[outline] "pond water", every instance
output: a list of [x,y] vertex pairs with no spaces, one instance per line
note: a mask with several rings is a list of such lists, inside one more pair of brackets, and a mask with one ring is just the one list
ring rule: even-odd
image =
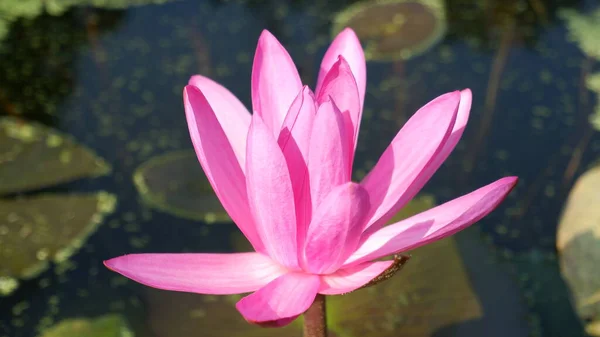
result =
[[[130,336],[153,337],[230,336],[300,336],[297,324],[283,330],[261,329],[246,324],[235,311],[230,297],[221,298],[158,291],[140,286],[104,268],[102,260],[133,252],[228,252],[248,247],[217,203],[193,157],[182,105],[182,90],[190,75],[200,73],[221,82],[250,107],[250,73],[256,42],[262,30],[267,28],[283,43],[296,62],[304,83],[314,84],[320,60],[336,30],[347,24],[356,29],[369,54],[367,91],[355,166],[357,180],[370,169],[398,130],[419,107],[442,93],[467,87],[474,91],[470,122],[458,147],[423,190],[407,214],[457,197],[506,175],[519,175],[519,184],[497,210],[465,232],[427,248],[417,250],[397,280],[331,301],[332,336],[585,336],[585,331],[600,337],[600,275],[591,269],[599,261],[600,217],[596,212],[594,228],[559,254],[556,241],[561,214],[574,183],[600,159],[600,134],[592,124],[600,93],[591,80],[600,69],[600,2],[580,0],[388,0],[378,9],[369,8],[369,2],[341,1],[96,0],[40,1],[2,0],[0,7],[0,112],[2,119],[0,159],[0,336]],[[585,184],[594,196],[600,191],[598,179]],[[590,270],[586,277],[572,277],[568,270]],[[565,263],[560,255],[576,248]]]

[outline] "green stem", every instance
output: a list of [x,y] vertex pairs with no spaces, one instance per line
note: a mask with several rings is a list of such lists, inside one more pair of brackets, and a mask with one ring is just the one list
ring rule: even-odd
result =
[[326,300],[325,295],[317,294],[317,295],[313,303],[309,308],[304,314],[304,337],[327,337],[326,316]]

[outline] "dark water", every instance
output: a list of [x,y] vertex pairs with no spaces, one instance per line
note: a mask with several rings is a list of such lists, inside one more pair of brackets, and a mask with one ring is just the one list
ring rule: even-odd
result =
[[[260,30],[269,28],[284,44],[296,62],[305,83],[314,84],[320,59],[330,40],[333,14],[351,5],[354,1],[186,1],[117,9],[75,6],[60,15],[43,14],[15,20],[0,45],[0,113],[41,122],[71,135],[112,164],[112,175],[65,184],[51,191],[107,191],[118,195],[118,207],[72,259],[72,268],[58,274],[51,268],[33,280],[24,281],[12,295],[0,298],[0,337],[36,336],[42,329],[68,317],[94,317],[109,313],[122,313],[138,336],[168,337],[148,324],[149,305],[142,289],[124,281],[101,266],[101,260],[131,252],[231,251],[231,235],[236,229],[231,223],[207,225],[148,208],[140,198],[130,176],[139,165],[156,155],[191,148],[182,107],[181,91],[191,74],[202,73],[224,84],[249,107],[251,62]],[[471,282],[485,313],[482,319],[449,325],[434,332],[434,336],[584,336],[583,330],[575,314],[559,272],[555,248],[556,230],[561,209],[574,180],[600,156],[600,134],[593,132],[587,119],[596,105],[595,95],[584,87],[585,77],[599,66],[567,38],[567,29],[557,10],[564,7],[588,13],[599,5],[594,1],[478,1],[448,0],[446,6],[448,31],[442,41],[420,55],[405,61],[369,62],[366,104],[355,167],[359,171],[369,170],[406,119],[423,104],[442,93],[467,87],[473,89],[473,107],[468,127],[459,146],[423,191],[441,202],[463,194],[505,175],[519,175],[519,185],[498,209],[457,240]],[[26,302],[28,308],[16,315],[14,307]],[[494,261],[483,266],[479,260],[485,254]],[[197,336],[209,335],[210,331],[199,332]]]

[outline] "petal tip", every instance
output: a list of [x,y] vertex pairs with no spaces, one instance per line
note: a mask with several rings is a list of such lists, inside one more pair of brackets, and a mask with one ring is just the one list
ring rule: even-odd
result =
[[127,255],[123,255],[123,256],[113,258],[106,260],[103,261],[104,266],[110,270],[114,272],[121,273],[119,269],[120,262],[127,257]]
[[349,40],[353,42],[359,43],[359,39],[357,35],[354,30],[350,27],[346,27],[341,31],[340,31],[334,40],[342,39],[347,40]]
[[518,176],[509,176],[502,178],[501,181],[506,184],[512,185],[511,188],[515,186],[518,182],[519,179]]
[[205,77],[198,74],[191,76],[188,81],[188,85],[196,86],[193,84],[196,83],[200,81],[204,80]]
[[279,41],[277,39],[271,32],[266,29],[264,29],[261,33],[259,39],[259,43],[258,41],[259,46],[270,46],[274,44],[279,45],[280,45]]
[[194,96],[198,94],[201,94],[201,92],[199,88],[191,84],[187,84],[184,88],[183,90],[184,96],[185,98],[189,98],[189,96]]

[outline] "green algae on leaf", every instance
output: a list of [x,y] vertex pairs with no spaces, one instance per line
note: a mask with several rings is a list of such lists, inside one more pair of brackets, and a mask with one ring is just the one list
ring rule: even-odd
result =
[[594,73],[596,74],[589,75],[586,80],[588,89],[595,92],[597,97],[596,100],[596,104],[594,113],[590,117],[590,122],[592,125],[592,127],[598,131],[600,131],[600,73]]
[[215,222],[226,222],[231,221],[215,194],[202,169],[194,152],[187,151],[177,151],[154,157],[140,166],[135,172],[133,178],[136,186],[143,200],[151,206],[163,211],[185,218],[204,221],[208,223]]
[[[385,282],[344,295],[327,297],[328,322],[331,336],[348,337],[378,336],[383,337],[401,336],[422,337],[434,336],[435,331],[443,327],[482,317],[482,311],[477,296],[472,289],[468,277],[457,250],[455,240],[449,238],[412,251],[413,257],[403,270]],[[194,335],[201,335],[207,337],[229,336],[252,337],[302,337],[301,318],[282,329],[267,329],[249,325],[235,309],[235,304],[242,296],[216,296],[185,293],[169,292],[148,288],[144,288],[149,315],[146,322],[157,337],[184,337]]]
[[58,15],[64,12],[73,6],[89,6],[108,9],[123,9],[152,4],[161,4],[174,0],[45,0],[44,3],[48,12],[53,15]]
[[106,174],[110,171],[109,165],[89,148],[79,144],[69,136],[38,123],[22,121],[11,117],[1,117],[0,122],[0,195],[8,194],[38,189],[87,177],[94,177]]
[[482,317],[483,313],[476,293],[472,289],[467,272],[463,264],[454,239],[449,238],[424,246],[411,252],[412,258],[405,268],[390,279],[376,286],[363,289],[341,296],[328,297],[328,309],[330,328],[340,336],[350,336],[355,337],[376,335],[381,337],[404,336],[432,336],[439,328]]
[[90,6],[99,8],[114,9],[122,9],[151,4],[161,4],[174,0],[2,0],[0,3],[0,42],[8,33],[10,24],[20,18],[26,18],[31,19],[46,13],[57,16],[63,14],[72,7],[77,6]]
[[[600,275],[597,270],[600,263],[600,207],[599,209],[600,199],[600,165],[584,173],[575,183],[569,195],[560,220],[557,235],[557,248],[559,252],[561,271],[570,289],[575,308],[580,318],[586,325],[586,329],[593,331],[600,322]],[[597,330],[595,336],[600,336]]]
[[238,295],[220,296],[173,292],[168,292],[150,288],[144,288],[146,302],[148,306],[147,324],[155,337],[185,337],[192,336],[215,337],[227,336],[246,337],[302,337],[302,322],[300,318],[284,328],[272,329],[264,328],[249,324],[236,310],[235,303],[242,297]]
[[[438,329],[481,317],[483,313],[477,295],[473,290],[454,239],[450,238],[411,251],[412,258],[401,271],[379,284],[339,296],[327,296],[328,321],[331,336],[358,337],[375,335],[385,337],[390,336],[407,336],[422,337],[433,336]],[[197,331],[203,331],[203,336],[261,336],[260,331],[264,331],[263,336],[302,336],[301,325],[298,321],[284,331],[256,328],[247,325],[232,305],[241,297],[232,296],[228,297],[163,292],[148,289],[151,316],[148,321],[160,337],[182,337]],[[398,213],[391,222],[396,222],[433,207],[436,203],[432,195],[421,195],[415,198]],[[252,249],[240,233],[236,231],[231,240],[237,251],[247,251]],[[170,318],[158,317],[169,311]],[[190,303],[184,308],[176,308],[182,303]],[[177,333],[168,334],[176,329]]]
[[566,22],[567,28],[569,32],[569,39],[574,42],[579,46],[583,53],[592,58],[600,61],[600,39],[597,38],[600,36],[600,9],[596,10],[586,14],[573,10],[563,10],[559,12],[559,16],[563,18]]
[[49,194],[20,198],[12,200],[0,199],[0,277],[7,279],[27,279],[35,277],[49,267],[49,262],[62,263],[76,252],[103,221],[104,216],[114,211],[116,200],[116,196],[103,192],[92,194],[50,195]]
[[333,32],[334,36],[345,27],[352,27],[364,44],[365,50],[365,56],[368,60],[391,61],[401,59],[405,60],[421,54],[440,41],[446,31],[446,21],[444,0],[380,0],[378,1],[364,1],[352,5],[335,16]]
[[63,320],[51,327],[43,331],[38,337],[124,337],[134,337],[134,333],[130,329],[126,321],[122,316],[114,314],[110,314],[92,319],[88,318],[72,318]]

